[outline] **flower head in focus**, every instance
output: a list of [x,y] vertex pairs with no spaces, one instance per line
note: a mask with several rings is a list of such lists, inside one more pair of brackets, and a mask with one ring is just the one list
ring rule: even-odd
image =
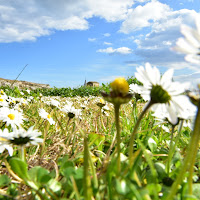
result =
[[50,114],[47,112],[42,108],[39,109],[39,114],[41,118],[46,119],[48,122],[49,120],[50,125],[55,124],[55,122]]
[[127,94],[129,91],[129,85],[127,81],[124,79],[126,78],[120,77],[118,78],[116,78],[112,83],[111,81],[110,86],[113,92],[117,94]]
[[196,64],[200,64],[200,15],[196,15],[196,19],[195,17],[196,23],[196,29],[190,27],[186,25],[182,25],[181,28],[181,32],[184,36],[184,38],[179,38],[174,49],[175,50],[182,53],[187,54],[185,57],[185,60],[192,63]]
[[125,78],[121,77],[120,77],[118,78],[117,78],[112,82],[110,84],[111,89],[110,94],[108,94],[104,92],[102,92],[102,95],[106,101],[110,102],[114,104],[121,104],[128,103],[132,97],[132,94],[129,93],[129,85]]
[[173,70],[171,69],[167,71],[161,76],[160,72],[159,71],[156,67],[151,67],[150,63],[146,63],[145,68],[141,66],[141,67],[137,68],[137,73],[136,71],[135,76],[143,85],[144,86],[139,86],[140,88],[140,93],[145,100],[147,100],[153,104],[157,104],[156,107],[158,107],[162,106],[162,110],[166,110],[167,115],[168,121],[175,125],[178,121],[178,115],[183,112],[187,108],[184,104],[184,102],[188,101],[188,96],[182,95],[184,91],[185,93],[186,84],[181,84],[178,82],[173,82],[172,80],[173,74]]
[[1,108],[0,109],[0,120],[1,120],[6,123],[7,126],[11,125],[12,128],[15,128],[16,126],[20,127],[23,123],[25,119],[23,116],[23,113],[18,111],[14,109],[10,109],[7,107],[3,107]]

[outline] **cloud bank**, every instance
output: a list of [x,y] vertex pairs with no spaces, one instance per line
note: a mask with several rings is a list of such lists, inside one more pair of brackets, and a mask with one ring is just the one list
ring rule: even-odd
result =
[[68,30],[85,30],[89,28],[89,25],[87,19],[94,17],[98,17],[106,19],[109,22],[113,22],[125,19],[130,7],[133,5],[133,0],[103,0],[99,1],[87,0],[56,0],[31,0],[27,1],[17,0],[14,1],[2,0],[0,7],[0,28],[0,42],[18,42],[26,40],[36,40],[37,37],[48,35],[57,30],[63,31]]

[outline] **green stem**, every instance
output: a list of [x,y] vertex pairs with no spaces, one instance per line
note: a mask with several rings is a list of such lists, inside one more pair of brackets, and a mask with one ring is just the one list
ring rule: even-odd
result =
[[173,136],[175,127],[176,126],[172,125],[171,138],[170,143],[168,156],[167,165],[167,174],[169,178],[170,167],[171,161],[171,160],[173,156],[175,145],[173,145]]
[[102,127],[104,131],[105,133],[106,131],[106,129],[103,121],[102,112],[102,108],[100,108],[100,119],[102,126]]
[[134,129],[131,135],[129,145],[129,167],[133,166],[132,165],[133,157],[133,147],[134,141],[137,131],[138,128],[141,121],[145,114],[148,110],[148,109],[154,104],[150,101],[141,113],[134,127]]
[[187,170],[189,165],[190,178],[189,186],[189,192],[192,193],[192,183],[191,178],[193,174],[194,163],[195,161],[198,150],[200,137],[199,131],[200,133],[200,102],[199,102],[197,115],[196,117],[194,129],[188,148],[186,157],[185,158],[184,162],[176,180],[173,184],[170,192],[166,199],[167,200],[169,200],[173,199],[173,198],[176,193],[178,189],[178,187],[181,183],[184,177],[185,177],[185,173]]
[[115,118],[116,128],[117,136],[116,134],[117,138],[116,136],[117,140],[117,168],[118,176],[121,170],[121,166],[120,153],[120,148],[121,138],[120,133],[119,118],[119,112],[120,104],[114,104],[115,114]]
[[83,181],[84,189],[84,199],[86,200],[90,200],[92,199],[92,195],[91,182],[88,170],[89,168],[89,156],[88,145],[86,136],[84,136],[84,183]]
[[20,157],[22,161],[26,162],[25,153],[25,149],[23,145],[18,147],[19,151],[19,157]]

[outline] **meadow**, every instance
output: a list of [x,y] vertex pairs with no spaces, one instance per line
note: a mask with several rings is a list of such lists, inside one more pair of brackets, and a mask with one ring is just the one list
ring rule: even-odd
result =
[[[175,125],[166,120],[156,118],[153,111],[149,110],[144,114],[146,101],[135,93],[122,95],[123,91],[112,93],[117,91],[114,84],[111,91],[109,84],[99,88],[83,87],[76,89],[60,89],[56,88],[44,90],[39,89],[34,91],[14,89],[3,87],[1,93],[0,124],[1,128],[0,155],[1,159],[0,176],[0,199],[6,199],[65,200],[70,199],[83,200],[101,200],[105,199],[112,200],[157,200],[161,199],[192,200],[200,200],[200,164],[199,160],[200,154],[197,146],[197,153],[192,146],[198,145],[198,138],[190,139],[194,137],[193,126],[189,120],[180,119]],[[133,83],[140,83],[133,77],[127,80],[129,85]],[[3,116],[2,111],[7,114],[7,120]],[[100,92],[107,91],[106,95]]]

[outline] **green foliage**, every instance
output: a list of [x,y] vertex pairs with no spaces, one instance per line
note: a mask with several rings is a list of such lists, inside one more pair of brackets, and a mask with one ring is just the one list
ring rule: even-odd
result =
[[[101,91],[104,91],[108,93],[110,88],[109,83],[102,83],[102,86],[96,87],[86,86],[82,86],[75,88],[66,87],[60,88],[52,87],[54,88],[39,88],[30,91],[30,95],[29,93],[27,93],[26,89],[19,90],[19,88],[15,87],[13,89],[8,86],[1,86],[0,89],[4,90],[6,93],[8,95],[12,97],[20,97],[25,96],[21,94],[22,91],[25,95],[26,96],[30,96],[37,97],[41,94],[44,96],[53,96],[70,97],[74,97],[78,96],[82,97],[95,96],[101,96]],[[141,84],[136,78],[132,76],[127,78],[127,82],[130,84],[134,83],[137,84],[141,85]]]

